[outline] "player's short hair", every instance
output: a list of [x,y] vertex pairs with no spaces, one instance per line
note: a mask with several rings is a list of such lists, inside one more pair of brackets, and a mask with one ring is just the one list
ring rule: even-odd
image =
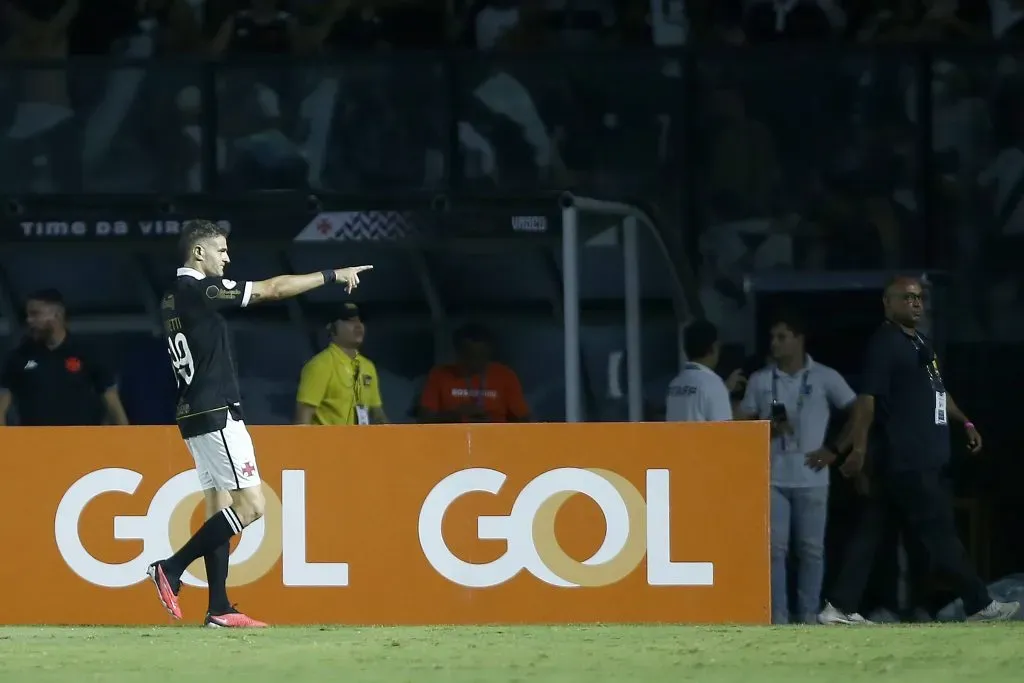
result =
[[705,357],[711,353],[715,344],[718,340],[718,331],[714,324],[709,321],[701,319],[695,321],[688,325],[684,333],[684,348],[687,358],[693,359]]
[[783,309],[775,313],[770,319],[770,328],[774,327],[781,324],[788,328],[792,332],[794,336],[806,336],[807,326],[803,317],[796,311],[788,309]]
[[32,301],[55,305],[64,307],[64,299],[60,291],[54,288],[45,288],[33,292],[25,298],[26,303]]
[[179,251],[182,261],[187,261],[195,245],[204,240],[219,237],[227,237],[230,233],[230,227],[202,219],[195,219],[184,222],[179,243]]

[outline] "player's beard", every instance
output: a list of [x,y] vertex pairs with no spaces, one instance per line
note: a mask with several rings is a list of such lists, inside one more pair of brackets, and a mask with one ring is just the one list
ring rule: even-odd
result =
[[28,334],[31,339],[38,342],[46,342],[53,338],[55,334],[55,325],[52,324],[48,324],[41,327],[33,328],[28,328]]

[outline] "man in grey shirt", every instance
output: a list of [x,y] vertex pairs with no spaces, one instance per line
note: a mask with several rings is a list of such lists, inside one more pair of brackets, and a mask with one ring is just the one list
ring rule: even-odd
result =
[[846,411],[857,397],[838,371],[813,361],[805,352],[805,328],[797,316],[784,314],[774,317],[771,329],[771,354],[773,362],[750,377],[739,411],[743,419],[770,419],[772,423],[771,454],[771,576],[773,624],[784,624],[790,621],[787,588],[787,560],[791,544],[795,551],[797,564],[797,618],[804,623],[815,623],[820,604],[824,565],[824,541],[827,518],[829,471],[816,463],[807,463],[807,456],[822,447],[828,427],[831,407]]

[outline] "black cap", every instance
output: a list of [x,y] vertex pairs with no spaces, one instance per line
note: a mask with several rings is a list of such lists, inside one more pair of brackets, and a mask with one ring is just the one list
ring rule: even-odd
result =
[[361,318],[361,314],[358,306],[354,303],[346,302],[334,315],[331,319],[331,323],[338,320],[345,321],[351,320],[357,318]]

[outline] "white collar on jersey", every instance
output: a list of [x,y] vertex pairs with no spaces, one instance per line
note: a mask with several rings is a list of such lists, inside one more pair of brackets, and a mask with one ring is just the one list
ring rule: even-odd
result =
[[688,361],[684,367],[695,370],[709,373],[714,374],[718,374],[709,367],[703,364],[693,361]]
[[774,376],[792,377],[794,378],[805,372],[809,373],[815,368],[815,363],[813,359],[809,354],[805,354],[805,361],[803,366],[793,374],[787,373],[779,369],[777,363],[773,362],[769,365]]
[[191,277],[200,281],[206,277],[202,273],[194,269],[185,267],[177,268],[177,277],[182,277],[186,276]]

